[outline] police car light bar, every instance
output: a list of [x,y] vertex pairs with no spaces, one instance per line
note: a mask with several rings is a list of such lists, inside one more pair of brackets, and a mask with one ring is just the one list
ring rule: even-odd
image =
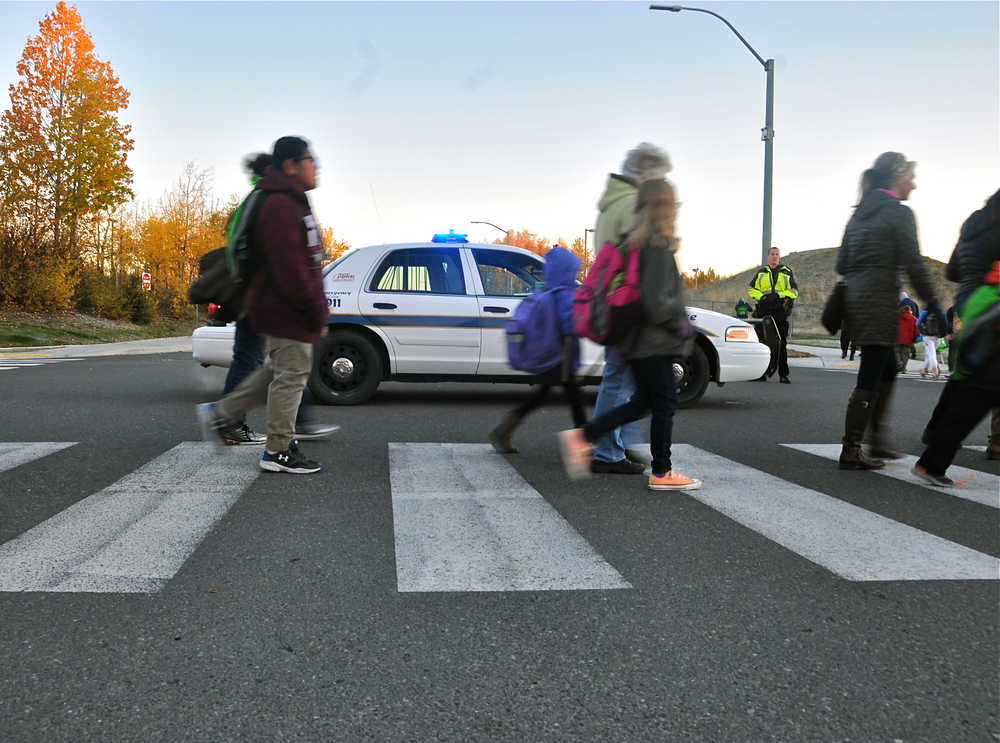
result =
[[466,234],[456,234],[452,229],[447,234],[439,233],[434,235],[431,242],[436,243],[466,243],[468,242]]

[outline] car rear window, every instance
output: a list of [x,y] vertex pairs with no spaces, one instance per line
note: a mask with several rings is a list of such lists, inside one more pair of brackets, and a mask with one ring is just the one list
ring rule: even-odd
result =
[[368,291],[376,292],[396,292],[450,294],[464,295],[466,292],[460,255],[457,248],[408,248],[394,251],[385,257],[373,277]]

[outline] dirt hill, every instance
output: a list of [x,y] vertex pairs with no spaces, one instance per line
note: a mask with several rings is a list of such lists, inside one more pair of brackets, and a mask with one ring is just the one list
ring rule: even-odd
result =
[[[823,305],[838,277],[834,269],[836,259],[837,247],[790,253],[783,257],[783,262],[793,270],[800,294],[793,316],[796,333],[807,334],[815,332],[825,334],[820,328],[818,319]],[[692,304],[733,315],[735,305],[740,297],[747,298],[746,291],[758,267],[754,267],[690,293]],[[949,306],[956,288],[955,284],[944,278],[945,263],[925,257],[924,262],[929,268],[934,285],[945,306]],[[923,305],[904,274],[903,289],[916,299],[919,305]]]

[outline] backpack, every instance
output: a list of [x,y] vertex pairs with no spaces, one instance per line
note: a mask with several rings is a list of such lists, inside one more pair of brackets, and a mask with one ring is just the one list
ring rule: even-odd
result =
[[212,303],[221,305],[223,311],[217,312],[216,317],[225,321],[236,320],[243,312],[243,293],[260,264],[250,245],[250,225],[267,194],[255,189],[241,203],[234,212],[226,231],[227,241],[225,246],[208,252],[199,260],[199,277],[189,288],[188,297],[191,304],[205,304]]
[[247,285],[260,265],[260,261],[250,245],[250,227],[258,210],[268,195],[267,193],[255,188],[236,209],[227,228],[227,243],[225,247],[226,264],[233,282],[237,284]]
[[936,312],[932,312],[928,310],[926,315],[920,323],[919,329],[922,335],[929,336],[937,338],[943,336],[945,332],[941,322],[940,318]]
[[642,297],[640,283],[641,251],[629,249],[623,242],[618,244],[606,242],[588,272],[583,284],[577,289],[574,302],[574,326],[577,334],[599,344],[613,346],[622,342],[633,328],[642,322],[643,314]]
[[511,367],[518,370],[536,374],[544,372],[562,363],[564,355],[563,336],[560,324],[557,293],[567,288],[556,288],[534,293],[523,299],[510,319],[505,323],[508,357]]
[[956,335],[954,341],[956,351],[957,369],[950,377],[960,381],[974,376],[985,369],[1000,356],[1000,285],[983,285],[974,291],[966,300],[961,314],[962,326]]

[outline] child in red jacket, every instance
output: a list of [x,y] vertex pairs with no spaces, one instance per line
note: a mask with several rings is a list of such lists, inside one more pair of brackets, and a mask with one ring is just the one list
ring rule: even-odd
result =
[[905,372],[910,355],[910,349],[918,336],[917,321],[909,306],[901,305],[899,311],[898,335],[896,348],[897,368],[900,373]]

